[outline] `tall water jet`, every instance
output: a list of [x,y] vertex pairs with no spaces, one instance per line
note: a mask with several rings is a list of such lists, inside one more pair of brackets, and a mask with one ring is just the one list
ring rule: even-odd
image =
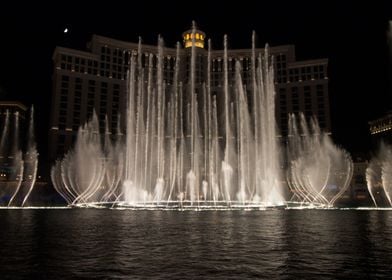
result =
[[0,152],[0,166],[6,171],[2,175],[6,176],[5,180],[2,180],[2,186],[0,194],[7,206],[22,207],[29,204],[29,199],[34,187],[37,174],[38,164],[38,154],[34,138],[34,111],[32,106],[30,113],[30,118],[27,118],[29,122],[25,139],[25,146],[23,146],[20,135],[21,131],[20,124],[20,117],[19,112],[10,113],[7,109],[5,116],[3,130],[1,135]]
[[10,118],[10,114],[9,110],[6,110],[5,115],[4,121],[3,128],[1,136],[0,149],[1,154],[3,157],[6,151],[6,147],[7,143],[5,142],[9,139],[9,135]]
[[275,94],[274,75],[272,59],[268,52],[268,46],[265,47],[264,57],[260,52],[258,59],[258,67],[256,70],[256,87],[252,90],[257,90],[256,101],[259,108],[256,119],[260,120],[257,125],[258,139],[255,143],[258,151],[256,166],[257,170],[256,185],[256,196],[260,196],[263,202],[275,204],[280,204],[285,201],[282,186],[280,155],[281,150],[278,143],[276,123],[275,118]]
[[24,160],[25,166],[24,170],[25,172],[25,194],[23,194],[23,200],[21,206],[24,207],[34,187],[36,181],[38,166],[38,154],[34,137],[34,108],[32,105],[30,112],[30,121],[28,131],[27,143],[27,147]]

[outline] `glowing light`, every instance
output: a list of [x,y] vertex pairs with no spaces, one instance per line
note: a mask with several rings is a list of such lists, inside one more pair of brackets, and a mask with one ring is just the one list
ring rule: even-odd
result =
[[201,48],[204,48],[204,35],[200,33],[188,33],[183,35],[185,48],[188,48],[193,46]]
[[69,29],[68,31],[68,28],[65,28],[64,31],[64,33],[68,33]]
[[[202,42],[196,41],[194,44],[195,47],[204,48],[204,43]],[[185,48],[193,47],[192,46],[192,41],[186,41],[185,44]]]

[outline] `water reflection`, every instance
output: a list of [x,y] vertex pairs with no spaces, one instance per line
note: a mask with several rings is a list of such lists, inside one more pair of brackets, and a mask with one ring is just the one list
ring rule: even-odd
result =
[[1,247],[0,252],[1,269],[6,278],[48,279],[71,278],[109,278],[128,279],[132,278],[199,279],[211,278],[222,279],[249,279],[253,278],[274,279],[345,279],[386,277],[391,273],[392,249],[392,211],[318,211],[298,210],[206,212],[144,211],[76,210],[28,210],[0,211],[0,223],[4,226],[0,232]]

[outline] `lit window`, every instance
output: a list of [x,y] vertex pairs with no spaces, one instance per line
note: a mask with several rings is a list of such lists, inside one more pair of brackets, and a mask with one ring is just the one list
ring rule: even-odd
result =
[[199,33],[196,33],[196,39],[199,39],[200,38]]

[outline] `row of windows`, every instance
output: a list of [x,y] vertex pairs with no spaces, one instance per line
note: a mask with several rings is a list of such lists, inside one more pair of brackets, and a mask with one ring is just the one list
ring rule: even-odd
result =
[[[101,61],[112,62],[122,64],[122,63],[127,64],[130,59],[132,53],[133,57],[134,55],[136,62],[138,56],[137,49],[130,50],[128,49],[111,48],[107,46],[101,46]],[[96,65],[96,61],[86,58],[74,56],[63,54],[61,54],[61,61],[64,62],[91,66]],[[153,58],[153,65],[156,65],[157,55],[153,53],[143,52],[142,50],[141,62],[142,60],[143,65],[147,65],[150,56],[154,57]],[[250,63],[251,59],[251,53],[247,56],[234,57],[229,53],[228,61],[234,60],[247,61]],[[278,64],[282,63],[286,63],[287,58],[285,54],[278,54],[274,56],[274,61]],[[164,58],[166,60],[170,63],[175,62],[176,58],[175,56],[165,55]],[[212,61],[218,61],[222,60],[222,57],[214,57]],[[196,54],[201,59],[205,58],[206,56],[202,54]],[[257,52],[257,60],[259,55]]]
[[69,64],[73,64],[83,66],[97,67],[98,66],[98,62],[95,60],[78,57],[62,54],[61,57],[61,62],[63,62]]
[[[80,105],[81,104],[77,105],[74,104],[74,110],[72,116],[68,116],[69,112],[64,108],[60,108],[58,120],[59,129],[65,128],[67,121],[68,117],[71,121],[72,119],[72,124],[73,130],[77,131],[79,127],[82,123],[83,119],[86,119],[82,117]],[[102,104],[100,104],[99,111],[93,104],[89,104],[88,103],[86,112],[87,114],[87,119],[88,119],[91,118],[95,107],[95,112],[99,113],[99,116],[106,116],[108,113],[106,103]],[[119,106],[117,102],[116,104],[112,104],[112,111],[115,115],[119,110]],[[112,118],[112,122],[115,123],[117,122],[117,116],[113,115]]]
[[[94,87],[99,86],[102,88],[108,88],[109,86],[109,84],[112,86],[113,90],[119,90],[120,88],[120,84],[116,83],[112,83],[104,82],[105,81],[88,80],[88,86],[90,87]],[[61,87],[64,88],[68,88],[71,81],[70,76],[66,75],[62,75],[61,78]],[[74,77],[76,78],[73,78],[75,85],[75,89],[81,89],[81,85],[84,79],[83,79],[79,77]]]
[[[286,89],[288,88],[278,88],[280,89],[278,91],[281,96],[288,94],[286,93],[289,92],[292,94],[298,94],[301,88],[296,86],[293,86],[293,87]],[[320,84],[317,84],[315,88],[316,90],[317,95],[323,95],[325,90],[324,85]],[[308,85],[307,85],[302,88],[302,89],[305,96],[310,96],[312,87]]]
[[[98,82],[94,80],[88,80],[87,105],[87,114],[93,113],[96,96],[96,86],[100,85],[101,92],[100,99],[101,99],[99,111],[106,113],[107,109],[107,104],[108,82]],[[68,106],[72,106],[69,99],[69,85],[70,77],[65,75],[61,76],[62,83],[61,85],[60,96],[59,125],[59,129],[64,128],[67,120],[67,115],[70,115],[67,111]],[[77,76],[74,80],[73,114],[71,117],[73,126],[72,125],[73,130],[77,130],[81,122],[82,91],[82,79]],[[111,106],[113,111],[116,112],[119,110],[119,106],[120,84],[113,84],[112,87],[113,88],[112,95],[112,102]]]
[[[98,62],[82,58],[63,55],[61,55],[61,69],[97,75],[98,71]],[[128,70],[128,60],[120,58],[101,55],[100,70],[112,70],[124,73]],[[229,58],[228,63],[228,70],[234,72],[236,61],[241,61],[241,69],[248,72],[251,68],[251,58],[246,57],[241,60]],[[169,69],[174,70],[176,57],[163,57],[163,69]],[[211,65],[212,71],[223,72],[223,59],[213,59]],[[141,64],[143,68],[149,67],[149,53],[141,56]],[[156,55],[154,55],[151,60],[153,68],[156,68],[158,63],[158,59]],[[204,57],[199,55],[196,61],[196,65],[203,65]],[[278,68],[285,68],[286,64],[280,63],[280,62],[276,64]],[[138,63],[137,55],[135,55],[135,62]],[[186,64],[190,64],[190,57],[187,57],[188,63]],[[104,72],[101,76],[105,76]]]
[[69,70],[73,69],[78,72],[83,72],[88,71],[85,69],[90,69],[90,70],[98,67],[98,62],[95,60],[83,58],[62,54],[61,57],[61,69],[65,69]]
[[[124,61],[115,57],[111,57],[102,55],[98,70],[98,62],[81,58],[63,55],[62,56],[61,69],[78,72],[86,74],[97,75],[109,78],[120,79],[126,79],[126,74],[128,70],[127,63],[123,63]],[[300,68],[289,69],[289,72],[286,71],[286,63],[281,60],[276,63],[276,74],[278,83],[295,82],[307,80],[326,78],[324,65],[316,65],[312,67],[309,66]],[[241,68],[243,72],[250,71],[251,69],[251,60],[248,56],[241,60],[233,59],[228,59],[228,71],[235,71],[235,67],[236,61],[241,61]],[[165,57],[163,63],[164,71],[173,71],[175,64],[175,57]],[[224,65],[222,59],[213,59],[211,67],[212,72],[223,72]],[[142,56],[142,67],[147,68],[149,59],[146,58],[148,54]],[[202,62],[204,58],[201,56],[197,57],[196,65],[199,65],[200,71],[202,71]],[[154,55],[152,59],[153,68],[157,66],[157,56]],[[170,82],[171,82],[173,78],[164,78]],[[137,61],[137,54],[134,60]],[[186,60],[190,60],[188,56]],[[189,64],[187,68],[189,71]]]
[[[113,116],[113,117],[112,121],[109,121],[109,132],[111,132],[113,137],[117,134],[122,132],[118,131],[117,118],[117,116]],[[100,114],[99,116],[98,114],[99,120],[99,124],[101,133],[103,134],[105,130],[106,124],[105,126],[106,120],[106,115],[104,114]],[[63,149],[65,145],[68,138],[63,134],[59,134],[58,143],[58,147],[62,149]],[[74,141],[76,136],[76,132],[79,130],[80,126],[75,124],[71,127],[74,132],[72,135],[72,141]],[[69,127],[64,124],[66,123],[60,123],[58,126],[59,130],[62,131],[67,130],[65,129]],[[88,115],[88,119],[92,119],[92,113]],[[71,135],[68,136],[71,137]]]
[[[327,77],[326,74],[325,70],[324,65],[315,65],[317,66],[309,67],[311,66],[299,68],[289,69],[289,82],[298,82],[302,81],[318,79],[322,79]],[[284,79],[287,74],[285,70],[278,70],[277,72],[278,76],[278,82],[283,82],[279,81],[279,77],[282,80]]]
[[275,59],[277,63],[285,63],[286,61],[286,55],[282,54],[275,55],[276,59]]
[[[113,49],[113,53],[109,47],[103,46],[101,49],[101,54],[100,58],[102,63],[110,64],[125,65],[129,65],[131,58],[131,51],[127,50],[128,51],[117,49]],[[157,55],[152,54],[148,53],[143,53],[140,57],[140,62],[142,67],[147,67],[151,66],[154,68],[156,68],[158,64],[158,59]],[[171,56],[163,56],[163,69],[174,69],[176,58]],[[139,56],[136,50],[133,50],[133,58],[135,63],[139,63]],[[150,59],[151,56],[151,61]]]
[[[252,67],[252,61],[250,57],[246,57],[241,59],[228,58],[228,64],[227,62],[228,71],[235,71],[236,67],[236,64],[239,60],[240,64],[241,71],[251,71]],[[221,59],[213,59],[211,63],[211,68],[212,72],[223,72],[224,70],[224,63],[223,59],[219,58]],[[280,69],[284,64],[284,66],[287,64],[283,63],[285,64],[278,63],[278,68]],[[258,59],[257,61],[256,59],[255,67],[257,68],[259,63]]]
[[[304,108],[307,110],[312,110],[312,111],[317,109],[317,112],[325,112],[325,107],[324,103],[320,102],[315,103],[314,106],[310,100],[305,100],[305,101],[301,107],[299,100],[297,99],[294,100],[292,100],[291,105],[293,108],[294,111],[296,107],[297,108],[300,108],[298,107]],[[280,100],[279,107],[280,110],[284,112],[285,111],[287,111],[288,105],[289,104],[285,101],[287,100]]]
[[298,115],[299,113],[303,113],[305,116],[306,117],[310,119],[311,117],[316,118],[317,121],[325,127],[324,125],[326,124],[326,118],[324,113],[322,112],[315,113],[314,111],[306,110],[307,111],[299,110],[299,108],[296,108],[296,110],[293,110],[289,112],[282,112],[280,115],[279,123],[282,125],[287,125],[288,121],[289,117],[288,119],[289,114],[294,113],[292,114]]
[[60,65],[60,69],[64,70],[73,71],[80,73],[86,74],[97,75],[98,73],[98,69],[96,68],[89,67],[76,65],[64,63],[62,62]]

